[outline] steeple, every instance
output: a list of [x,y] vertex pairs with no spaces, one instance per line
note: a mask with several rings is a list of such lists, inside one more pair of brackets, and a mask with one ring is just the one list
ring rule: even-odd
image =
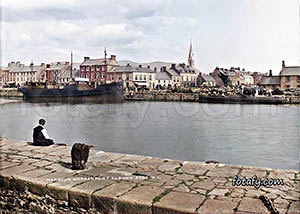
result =
[[188,57],[188,64],[187,62],[188,66],[190,66],[192,68],[194,68],[193,51],[192,53],[192,39],[190,42],[190,47]]

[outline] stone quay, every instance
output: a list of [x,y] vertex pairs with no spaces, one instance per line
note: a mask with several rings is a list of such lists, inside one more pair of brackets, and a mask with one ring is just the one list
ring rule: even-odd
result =
[[[206,214],[225,214],[234,213],[239,214],[252,213],[267,214],[271,213],[294,214],[300,213],[300,171],[288,170],[276,170],[267,168],[231,165],[214,162],[210,163],[174,160],[152,157],[97,151],[92,148],[85,170],[71,170],[71,148],[64,146],[52,146],[46,147],[32,146],[26,142],[6,139],[0,139],[0,214],[23,213],[40,213],[44,214],[61,213],[134,214],[189,214],[193,213]],[[284,184],[275,185],[271,182],[271,186],[262,185],[258,188],[252,185],[241,185],[241,178],[252,178],[255,177],[264,180],[280,179]]]

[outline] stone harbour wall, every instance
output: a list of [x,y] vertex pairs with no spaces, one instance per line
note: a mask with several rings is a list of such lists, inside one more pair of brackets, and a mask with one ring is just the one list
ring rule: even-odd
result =
[[140,92],[139,93],[135,93],[131,95],[127,94],[124,95],[124,99],[128,101],[169,101],[192,102],[215,103],[235,104],[235,103],[258,104],[300,104],[300,96],[272,97],[255,97],[247,96],[249,97],[229,96],[225,97],[219,96],[212,96],[202,95],[198,93],[164,93],[148,92],[144,93]]
[[7,88],[5,89],[0,89],[0,97],[18,97],[18,98],[23,96],[23,94],[22,93],[17,91],[17,89],[13,88]]
[[[69,206],[68,201],[61,200],[57,200],[50,196],[46,195],[41,196],[32,193],[27,190],[23,191],[17,190],[9,190],[6,188],[1,188],[0,193],[0,206],[1,214],[17,214],[22,213],[27,214],[25,213],[50,214],[54,214],[77,213],[81,214],[87,213],[86,209],[75,207]],[[101,213],[95,210],[90,209],[88,213]]]
[[[233,213],[238,214],[250,213],[283,214],[300,214],[300,189],[299,185],[300,179],[300,172],[293,170],[277,170],[257,167],[230,165],[214,162],[207,163],[199,162],[174,160],[152,157],[107,152],[92,150],[85,170],[71,170],[70,147],[60,146],[53,146],[45,147],[33,146],[25,142],[5,139],[0,139],[0,214],[28,213],[51,214],[57,213],[104,214],[190,214],[194,213],[203,214]],[[255,178],[270,182],[256,187],[250,182]],[[242,179],[247,179],[248,185],[242,185]],[[275,179],[282,180],[282,184],[275,184]]]

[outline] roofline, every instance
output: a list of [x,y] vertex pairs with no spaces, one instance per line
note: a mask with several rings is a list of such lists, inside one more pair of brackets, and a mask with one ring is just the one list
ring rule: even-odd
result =
[[300,72],[299,74],[285,74],[279,76],[300,76]]
[[287,66],[283,67],[283,69],[286,68],[300,68],[300,66]]

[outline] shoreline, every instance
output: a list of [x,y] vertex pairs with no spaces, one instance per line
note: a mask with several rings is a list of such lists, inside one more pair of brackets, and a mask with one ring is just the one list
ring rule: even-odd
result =
[[269,97],[265,96],[257,97],[236,95],[226,96],[228,97],[222,96],[214,96],[197,93],[159,93],[152,92],[148,93],[134,93],[133,95],[125,94],[123,99],[126,101],[164,101],[191,102],[206,103],[241,104],[268,104],[272,105],[293,104],[297,105],[300,104],[300,97],[295,96],[289,97],[283,97],[271,96]]
[[[300,105],[300,96],[284,97],[262,97],[240,96],[227,96],[229,97],[215,96],[201,95],[198,93],[136,93],[130,96],[128,94],[124,94],[124,100],[129,102],[134,101],[134,102],[139,101],[151,101],[180,102],[186,102],[205,103],[209,103],[232,104],[258,104],[279,105],[284,105],[288,104],[293,105]],[[20,101],[23,100],[23,96],[19,94],[14,94],[14,92],[9,94],[3,95],[3,93],[0,93],[0,98],[9,100],[11,99]],[[49,98],[49,102],[55,101],[50,99]],[[43,100],[43,102],[48,102],[48,100]],[[84,100],[81,102],[84,103]]]
[[[70,153],[71,147],[41,147],[29,145],[25,142],[5,139],[0,141],[1,162],[0,177],[1,191],[6,194],[1,196],[3,200],[11,205],[0,208],[9,211],[13,210],[22,211],[26,210],[39,212],[50,209],[58,213],[63,213],[71,211],[76,211],[80,213],[136,213],[151,214],[174,213],[186,214],[197,213],[230,213],[249,212],[270,213],[267,206],[261,198],[262,196],[271,201],[272,207],[282,213],[298,213],[300,188],[299,190],[300,174],[298,170],[277,170],[260,167],[253,167],[215,163],[208,164],[201,162],[175,160],[145,156],[116,153],[91,150],[86,169],[75,171],[70,169],[71,158]],[[261,186],[257,188],[252,185],[239,185],[239,178],[252,178],[255,176],[263,180],[280,179],[284,182],[284,185]],[[38,200],[33,202],[29,198],[35,198]],[[20,204],[20,199],[26,203]],[[46,196],[48,203],[43,200]],[[11,198],[15,198],[12,203]]]

